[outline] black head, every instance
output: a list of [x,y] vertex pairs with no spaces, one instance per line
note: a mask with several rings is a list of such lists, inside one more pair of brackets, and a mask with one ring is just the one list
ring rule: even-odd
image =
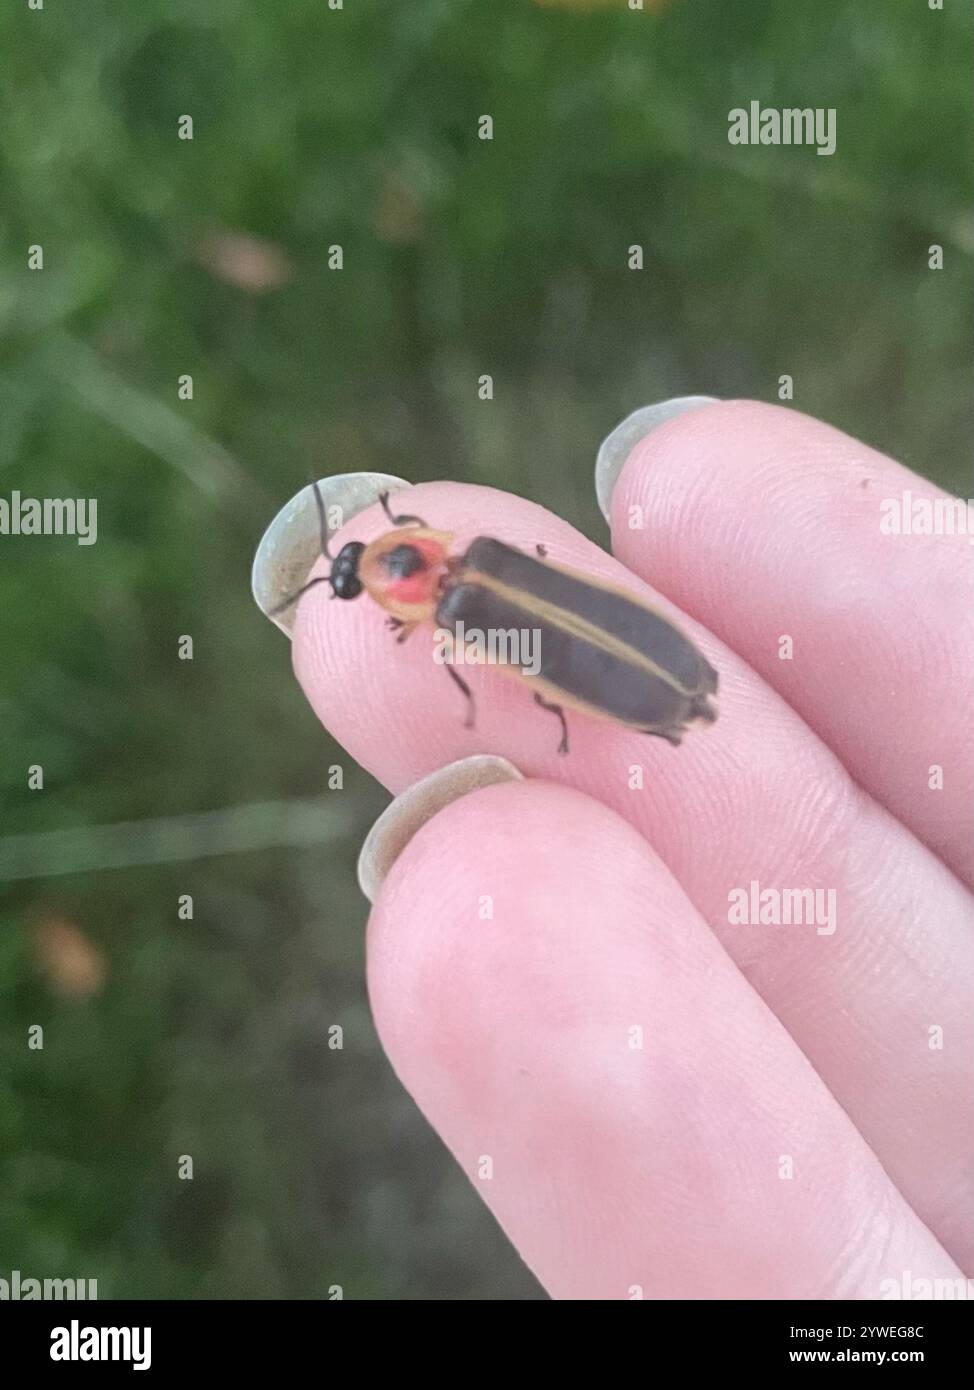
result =
[[349,600],[356,598],[362,591],[363,586],[358,574],[358,568],[361,556],[365,548],[364,542],[347,542],[333,561],[330,579],[334,597]]

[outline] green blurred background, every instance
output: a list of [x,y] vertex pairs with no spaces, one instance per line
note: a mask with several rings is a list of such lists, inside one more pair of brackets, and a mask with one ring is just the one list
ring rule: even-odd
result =
[[[31,12],[21,0],[0,17],[0,494],[99,498],[99,542],[0,536],[0,768],[4,837],[63,831],[55,841],[3,840],[4,899],[0,925],[0,1275],[97,1277],[100,1297],[325,1297],[334,1283],[354,1298],[537,1298],[541,1292],[390,1072],[376,1041],[363,986],[364,905],[353,879],[357,846],[387,797],[351,765],[341,793],[326,792],[326,768],[341,759],[292,682],[287,647],[249,598],[251,552],[274,511],[313,474],[371,468],[419,481],[453,475],[540,499],[601,540],[590,477],[597,443],[633,407],[681,393],[775,397],[782,372],[795,377],[795,405],[862,437],[951,488],[967,490],[970,379],[969,17],[915,0],[666,0],[632,13],[624,0],[349,0],[336,12],[322,0],[93,0]],[[729,146],[727,112],[748,102],[837,108],[838,152]],[[137,832],[91,829],[160,816],[174,823]],[[44,271],[27,271],[27,246],[44,245]],[[27,790],[27,765],[43,765],[44,791]],[[477,399],[480,373],[494,375],[495,400]],[[44,1025],[44,1051],[27,1050],[27,1028]],[[626,268],[631,243],[644,245],[645,270]],[[945,270],[927,270],[930,244],[944,246]],[[194,1156],[194,1181],[177,1180],[179,1155]],[[179,374],[193,374],[194,400],[177,399]],[[177,660],[179,635],[194,636],[194,660]],[[493,142],[476,138],[481,114],[494,117]],[[176,138],[181,114],[194,116],[194,140]],[[343,246],[344,269],[328,270],[327,246]],[[194,897],[193,921],[177,917],[181,894]],[[344,1028],[344,1050],[328,1049],[331,1025]]]

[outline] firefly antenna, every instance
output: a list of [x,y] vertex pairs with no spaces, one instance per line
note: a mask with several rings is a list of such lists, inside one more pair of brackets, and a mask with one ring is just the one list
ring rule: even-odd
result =
[[318,516],[321,553],[330,560],[334,559],[328,547],[329,533],[325,509],[318,481],[314,481],[312,485]]
[[[325,508],[318,481],[312,481],[311,486],[313,491],[318,517],[320,546],[323,556],[333,562],[335,557],[331,553],[328,546],[329,534]],[[323,582],[331,584],[334,592],[334,583],[330,575],[313,578],[270,610],[269,616],[276,616],[290,607],[308,590]]]

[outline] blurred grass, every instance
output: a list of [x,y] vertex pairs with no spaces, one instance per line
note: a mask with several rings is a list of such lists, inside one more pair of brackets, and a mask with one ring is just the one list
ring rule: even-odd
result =
[[[101,1296],[325,1296],[334,1282],[363,1298],[534,1297],[538,1290],[394,1079],[375,1042],[362,984],[363,905],[353,881],[355,849],[385,796],[350,765],[327,843],[274,848],[281,807],[325,794],[327,767],[344,761],[295,691],[284,646],[249,600],[248,566],[263,523],[313,471],[376,469],[419,480],[450,475],[531,495],[601,537],[590,481],[596,445],[625,412],[688,391],[774,399],[780,373],[795,377],[797,406],[864,438],[947,487],[968,492],[971,261],[969,15],[913,2],[675,0],[634,14],[624,5],[493,0],[349,0],[339,13],[314,0],[142,0],[138,6],[92,0],[84,6],[4,7],[0,36],[0,493],[99,498],[99,543],[0,537],[0,782],[4,834],[39,833],[269,804],[262,848],[228,854],[223,840],[197,846],[203,856],[8,884],[0,924],[0,1272],[98,1277]],[[727,111],[749,101],[837,108],[838,153],[728,146]],[[106,967],[105,983],[67,995],[36,945],[47,923],[70,922]],[[26,271],[26,247],[44,244],[44,272]],[[927,246],[944,244],[946,270],[927,271]],[[45,791],[26,791],[29,763],[44,765]],[[25,1049],[31,1023],[44,1023],[45,1051]],[[195,1156],[194,1182],[175,1180],[181,1153]],[[646,270],[626,269],[630,243],[645,246]],[[495,401],[478,401],[476,380],[494,374]],[[177,377],[192,372],[196,398],[177,400]],[[194,635],[195,660],[176,660],[180,634]],[[494,116],[494,142],[476,139],[477,117]],[[326,268],[330,244],[344,246],[344,270]],[[175,138],[183,113],[194,116],[193,142]],[[193,895],[194,921],[178,920],[177,899]],[[344,1051],[327,1048],[331,1024],[345,1028]]]

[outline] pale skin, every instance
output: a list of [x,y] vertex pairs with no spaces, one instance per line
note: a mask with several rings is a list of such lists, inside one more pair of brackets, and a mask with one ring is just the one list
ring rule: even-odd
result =
[[[395,794],[442,765],[481,751],[508,757],[528,779],[480,789],[440,811],[408,844],[382,886],[368,924],[368,983],[377,1029],[396,1072],[546,1289],[557,1298],[881,1298],[890,1280],[974,1277],[974,548],[966,536],[892,537],[880,533],[880,498],[942,493],[888,458],[797,411],[730,401],[669,421],[635,448],[612,493],[611,557],[544,508],[501,492],[451,483],[426,484],[409,493],[410,508],[463,545],[482,533],[633,588],[672,615],[720,673],[717,724],[691,726],[680,748],[569,712],[571,754],[559,757],[557,721],[534,705],[526,688],[487,669],[466,673],[477,700],[476,729],[463,728],[463,700],[431,658],[432,628],[418,628],[404,648],[389,635],[376,604],[329,602],[326,584],[302,598],[294,632],[294,668],[318,716],[356,759]],[[728,893],[750,885],[835,890],[836,928],[731,924]],[[353,520],[334,540],[371,539],[389,527],[377,506]]]

